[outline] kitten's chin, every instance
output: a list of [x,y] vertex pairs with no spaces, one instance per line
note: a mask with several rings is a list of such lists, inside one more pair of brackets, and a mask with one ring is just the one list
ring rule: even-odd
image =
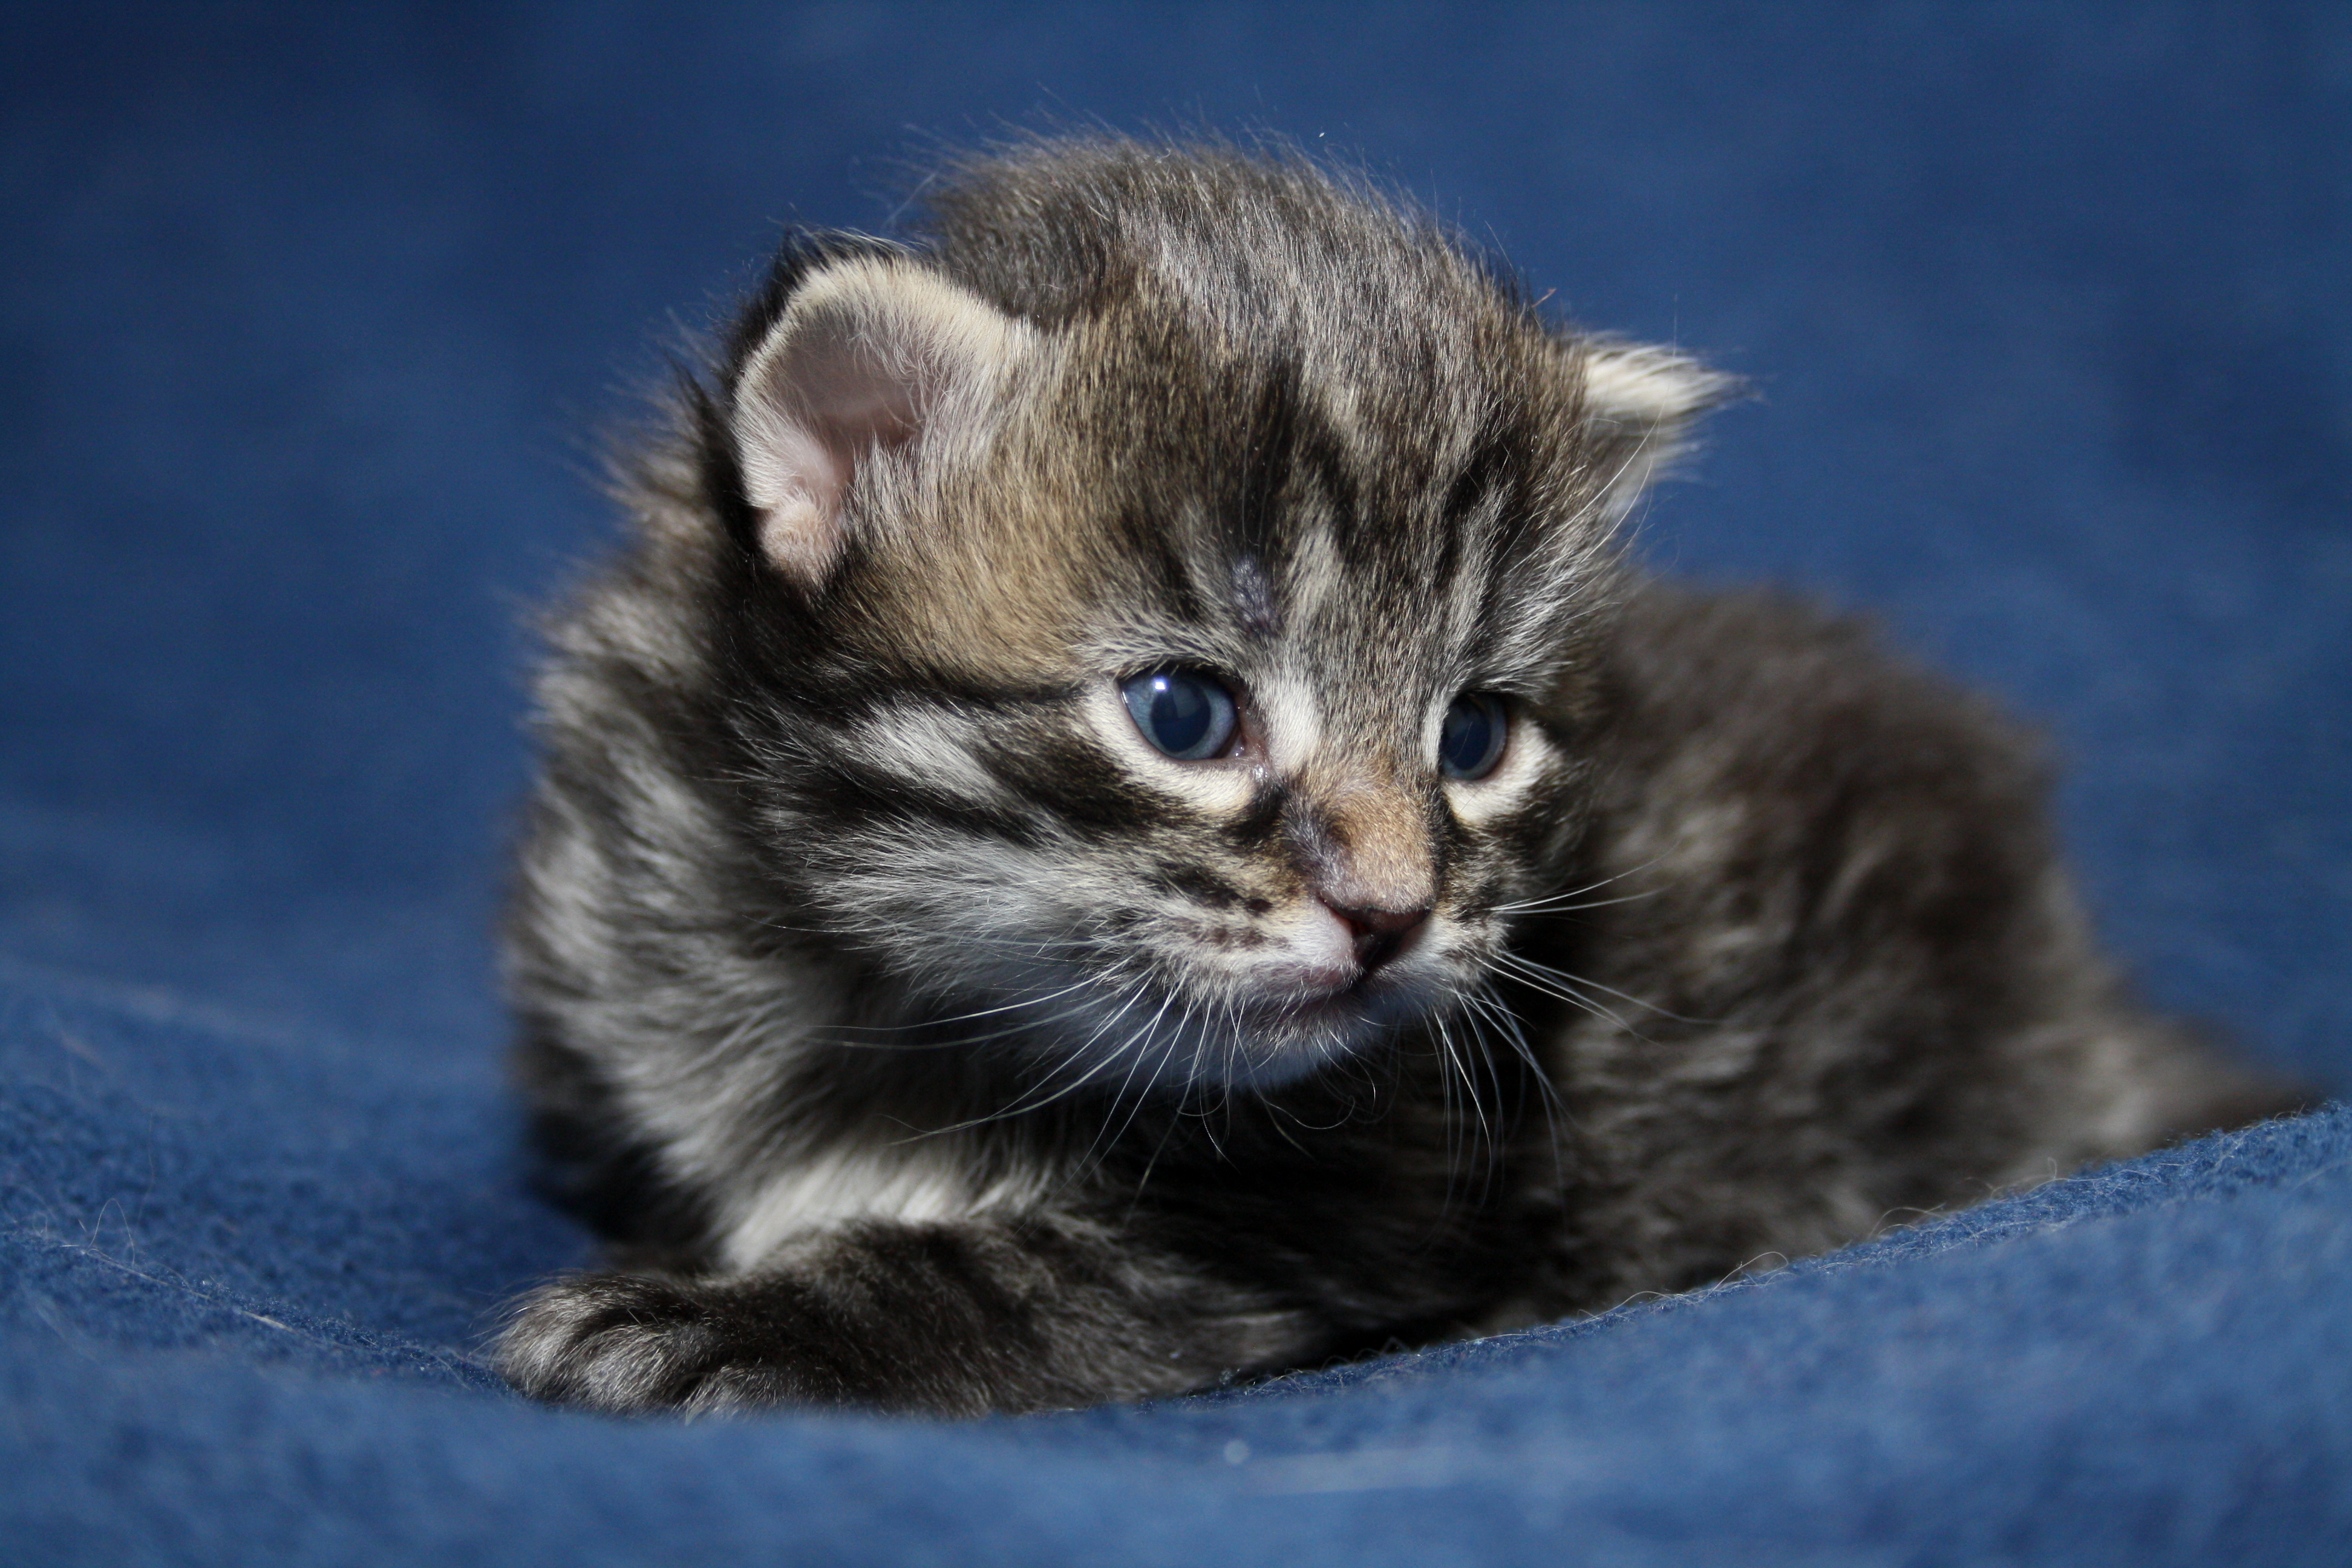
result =
[[1075,1072],[1115,1093],[1213,1088],[1247,1091],[1280,1089],[1374,1046],[1427,1008],[1427,1002],[1401,990],[1370,994],[1359,988],[1263,998],[1253,1002],[1183,1005],[1171,998],[1140,1026],[1058,1031],[1046,1048],[1064,1058],[1063,1073]]

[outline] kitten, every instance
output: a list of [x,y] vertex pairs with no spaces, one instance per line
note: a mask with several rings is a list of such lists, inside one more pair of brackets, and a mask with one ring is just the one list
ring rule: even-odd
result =
[[541,700],[543,754],[509,938],[522,1070],[555,1181],[616,1242],[615,1270],[561,1279],[524,1300],[499,1345],[505,1375],[532,1395],[614,1410],[832,1403],[967,1414],[1131,1398],[1606,1306],[1866,1236],[1894,1212],[1947,1204],[2274,1108],[2261,1089],[2120,995],[2051,853],[2032,749],[1982,704],[1887,657],[1863,629],[1763,595],[1700,596],[1647,579],[1621,555],[1618,525],[1729,381],[1677,353],[1565,331],[1435,225],[1291,157],[1096,141],[1041,143],[951,170],[919,245],[819,235],[792,244],[674,425],[632,468],[635,543],[555,617]]

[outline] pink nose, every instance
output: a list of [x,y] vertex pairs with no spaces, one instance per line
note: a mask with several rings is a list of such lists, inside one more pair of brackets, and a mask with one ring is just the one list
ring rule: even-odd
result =
[[1358,963],[1369,973],[1393,960],[1408,948],[1412,938],[1433,911],[1427,907],[1402,910],[1341,906],[1326,901],[1326,905],[1342,922],[1349,932]]

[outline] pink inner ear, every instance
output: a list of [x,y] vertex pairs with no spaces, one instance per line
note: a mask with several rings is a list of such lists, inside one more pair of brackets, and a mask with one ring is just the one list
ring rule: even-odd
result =
[[859,341],[852,324],[827,311],[798,327],[793,341],[758,370],[757,382],[740,387],[735,426],[748,497],[761,514],[760,537],[765,553],[778,567],[806,583],[819,582],[838,557],[845,539],[844,510],[849,489],[874,451],[901,447],[919,434],[925,390],[916,357]]
[[818,437],[835,452],[847,454],[851,467],[867,450],[902,446],[918,433],[922,374],[909,355],[896,366],[887,365],[870,347],[824,332],[821,341],[796,346],[781,368]]

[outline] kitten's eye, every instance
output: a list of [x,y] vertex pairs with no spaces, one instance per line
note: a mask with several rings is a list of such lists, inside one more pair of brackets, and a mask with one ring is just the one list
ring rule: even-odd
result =
[[1477,780],[1491,773],[1500,759],[1508,734],[1507,711],[1502,700],[1486,693],[1465,693],[1455,699],[1445,715],[1439,742],[1439,760],[1445,777],[1460,780]]
[[1169,757],[1183,761],[1205,760],[1221,754],[1232,741],[1237,725],[1236,703],[1229,691],[1213,679],[1186,670],[1165,670],[1133,676],[1120,689],[1129,710],[1143,737]]

